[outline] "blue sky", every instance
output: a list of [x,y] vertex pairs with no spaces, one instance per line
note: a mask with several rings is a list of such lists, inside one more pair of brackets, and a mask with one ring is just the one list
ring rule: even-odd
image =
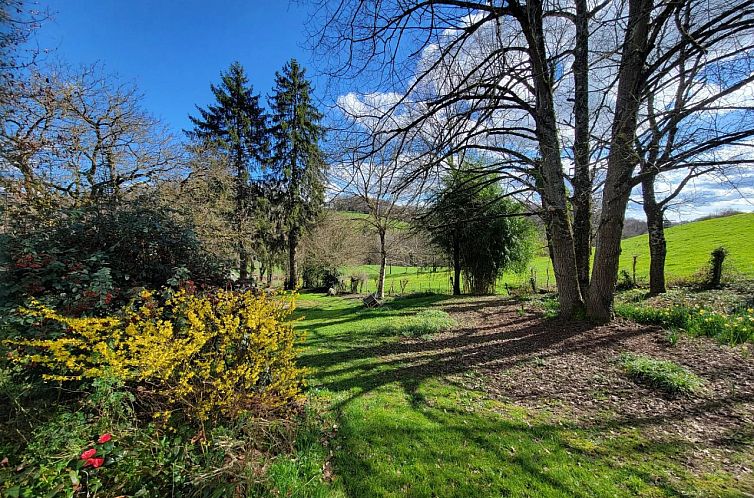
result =
[[[177,132],[190,127],[188,114],[196,114],[195,104],[203,107],[215,101],[208,86],[219,81],[220,71],[226,70],[232,61],[239,60],[246,69],[256,93],[261,93],[264,101],[271,91],[275,73],[293,56],[307,68],[321,99],[324,95],[325,79],[316,79],[312,54],[305,48],[310,7],[302,1],[273,0],[37,0],[35,7],[49,10],[53,16],[35,34],[35,41],[41,49],[50,50],[50,58],[75,65],[101,62],[107,72],[118,74],[121,81],[134,82],[144,96],[143,106]],[[746,183],[741,191],[708,181],[700,183],[692,202],[669,214],[670,219],[686,219],[725,209],[751,210],[750,193],[754,187]],[[630,203],[629,216],[644,218],[640,206]]]
[[188,114],[195,113],[194,103],[204,107],[214,101],[208,85],[218,82],[220,71],[226,70],[232,61],[239,60],[246,69],[255,92],[265,96],[271,92],[275,74],[290,57],[296,57],[306,68],[310,66],[310,53],[302,46],[307,42],[305,26],[309,7],[285,0],[216,0],[212,1],[200,0],[38,0],[39,8],[49,8],[52,16],[35,35],[41,49],[51,49],[50,58],[76,65],[102,62],[107,72],[117,73],[121,80],[134,82],[144,95],[144,107],[177,131],[189,127]]

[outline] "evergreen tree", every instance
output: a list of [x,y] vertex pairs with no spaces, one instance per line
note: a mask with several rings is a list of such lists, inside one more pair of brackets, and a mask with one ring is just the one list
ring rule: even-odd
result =
[[227,157],[228,165],[235,177],[235,201],[233,223],[236,234],[236,242],[239,259],[239,276],[241,280],[247,279],[250,259],[246,228],[250,211],[250,182],[253,175],[259,173],[269,153],[269,138],[266,115],[259,104],[259,94],[255,95],[243,68],[240,63],[234,62],[226,73],[221,73],[221,82],[220,86],[210,85],[217,102],[204,109],[197,106],[200,117],[189,116],[195,128],[187,133],[192,138],[211,142]]
[[274,140],[272,164],[283,186],[284,198],[285,227],[287,231],[289,270],[286,287],[293,290],[297,284],[296,252],[302,232],[315,220],[321,209],[324,198],[324,187],[325,167],[319,143],[323,136],[323,129],[320,124],[322,115],[315,106],[312,99],[312,85],[306,78],[305,71],[293,58],[276,76],[274,92],[269,101],[272,125],[271,132]]
[[446,177],[442,189],[433,201],[428,224],[433,241],[448,254],[454,265],[453,293],[458,296],[461,292],[460,280],[462,272],[468,289],[474,294],[494,293],[497,279],[506,270],[522,270],[533,255],[533,226],[519,214],[523,211],[521,204],[505,197],[494,176],[481,174],[479,165],[464,164]]

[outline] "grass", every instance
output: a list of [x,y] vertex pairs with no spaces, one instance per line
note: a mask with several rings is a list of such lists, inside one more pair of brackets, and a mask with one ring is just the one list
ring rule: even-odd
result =
[[409,337],[425,337],[450,329],[456,325],[454,320],[444,311],[433,309],[419,311],[414,315],[391,321],[389,327],[398,334]]
[[689,445],[675,440],[652,441],[643,435],[640,428],[611,421],[610,413],[599,423],[584,427],[570,422],[565,414],[525,409],[513,404],[491,400],[483,393],[464,386],[460,379],[474,379],[474,373],[459,368],[451,351],[433,342],[402,342],[391,322],[416,315],[418,311],[444,303],[464,305],[470,302],[445,296],[422,296],[395,300],[378,310],[363,310],[359,300],[305,294],[301,296],[298,327],[308,331],[300,362],[311,369],[309,398],[322,419],[327,447],[331,450],[335,481],[327,486],[332,496],[428,497],[507,496],[519,497],[602,496],[735,496],[736,483],[728,473],[691,473],[684,465]]
[[[708,263],[711,251],[720,246],[725,246],[729,253],[726,261],[729,267],[746,276],[754,277],[754,229],[754,212],[700,221],[671,227],[666,230],[668,256],[666,264],[666,275],[670,278],[690,277]],[[648,279],[649,270],[648,235],[642,235],[626,239],[622,243],[622,251],[620,268],[631,271],[632,255],[637,254],[637,276]]]
[[620,303],[615,306],[616,314],[642,324],[655,324],[669,330],[683,330],[693,335],[712,337],[726,344],[733,345],[754,341],[754,308],[740,309],[731,312],[712,310],[701,307],[692,307],[678,304],[667,307],[656,307],[648,304]]
[[[668,253],[666,268],[666,276],[669,280],[693,277],[709,262],[711,250],[724,245],[730,253],[726,261],[726,272],[734,271],[746,277],[754,277],[754,229],[754,212],[672,226],[666,230]],[[451,290],[450,282],[451,272],[441,267],[435,272],[417,267],[391,266],[386,276],[386,291],[393,290],[392,295],[400,293],[400,280],[408,280],[405,292],[422,292],[427,291],[450,294]],[[505,295],[505,284],[512,286],[528,286],[530,277],[535,274],[538,286],[554,288],[555,282],[551,262],[547,256],[539,256],[532,260],[527,271],[521,274],[507,273],[498,281],[497,293]],[[619,268],[632,274],[633,255],[637,256],[636,274],[639,281],[649,282],[649,264],[648,235],[642,235],[623,240]],[[364,272],[369,276],[368,291],[375,291],[379,265],[362,265],[346,268],[347,274]]]
[[628,375],[637,381],[660,389],[672,394],[682,394],[689,395],[698,392],[703,385],[703,381],[696,375],[679,365],[671,361],[654,359],[646,356],[626,353],[622,355],[621,362]]

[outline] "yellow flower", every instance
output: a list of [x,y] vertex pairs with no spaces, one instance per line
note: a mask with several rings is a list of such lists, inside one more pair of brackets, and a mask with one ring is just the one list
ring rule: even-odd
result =
[[[65,336],[50,340],[25,340],[5,343],[22,346],[15,361],[33,361],[46,369],[45,378],[59,381],[113,376],[125,382],[146,382],[150,387],[150,396],[156,396],[159,401],[155,417],[167,420],[171,412],[163,408],[179,409],[201,420],[214,416],[237,414],[245,406],[262,404],[270,408],[278,407],[300,396],[303,372],[295,363],[297,337],[288,318],[294,307],[294,296],[276,298],[220,290],[209,296],[188,295],[179,291],[162,307],[154,305],[134,310],[133,303],[122,310],[123,318],[70,318],[38,305],[23,312],[63,324],[70,330]],[[140,294],[143,299],[151,298],[152,292],[145,290]]]

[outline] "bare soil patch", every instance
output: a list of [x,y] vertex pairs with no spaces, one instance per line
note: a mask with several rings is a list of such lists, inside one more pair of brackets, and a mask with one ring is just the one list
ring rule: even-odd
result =
[[[638,325],[624,320],[600,326],[546,319],[539,312],[525,309],[520,303],[496,297],[454,303],[443,307],[462,327],[431,338],[429,342],[458,343],[454,357],[478,374],[477,378],[454,376],[471,387],[480,388],[490,396],[531,408],[544,409],[563,415],[583,427],[636,428],[653,439],[688,442],[692,449],[687,464],[696,466],[712,459],[734,474],[751,474],[750,463],[726,461],[726,454],[751,444],[754,439],[754,361],[750,345],[728,347],[710,339],[682,335],[674,346],[668,339],[668,333],[659,327]],[[625,374],[619,361],[620,355],[626,352],[644,354],[655,358],[671,360],[689,369],[705,380],[704,390],[695,396],[673,396],[636,383]],[[475,354],[463,355],[464,348],[474,348]],[[484,344],[484,352],[475,348],[474,344]]]

